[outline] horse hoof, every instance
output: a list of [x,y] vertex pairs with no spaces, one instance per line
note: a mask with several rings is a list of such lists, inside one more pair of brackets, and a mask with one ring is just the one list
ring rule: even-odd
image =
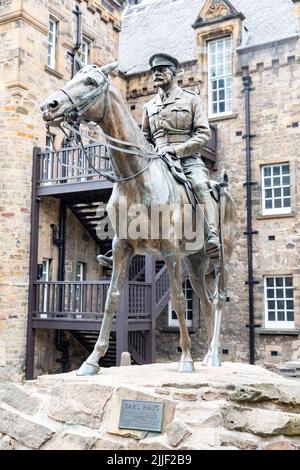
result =
[[210,356],[208,357],[207,357],[202,361],[202,365],[209,367],[221,367],[221,362],[219,358],[220,357]]
[[194,372],[194,365],[193,361],[180,361],[178,365],[178,372],[185,372],[189,373]]
[[96,375],[100,371],[100,367],[96,364],[92,364],[90,363],[84,362],[76,373],[77,376],[83,376]]

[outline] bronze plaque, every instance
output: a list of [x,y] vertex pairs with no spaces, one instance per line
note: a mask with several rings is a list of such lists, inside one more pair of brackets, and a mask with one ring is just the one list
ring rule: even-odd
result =
[[163,411],[163,403],[150,401],[134,400],[122,400],[121,408],[120,412],[119,429],[128,429],[161,432]]

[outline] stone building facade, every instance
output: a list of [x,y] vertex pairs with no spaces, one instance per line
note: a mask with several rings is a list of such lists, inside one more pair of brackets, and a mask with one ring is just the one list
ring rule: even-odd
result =
[[[120,73],[113,80],[124,93],[135,119],[140,124],[143,104],[155,94],[148,68],[148,57],[158,51],[170,53],[180,60],[178,84],[200,94],[208,108],[210,123],[217,125],[218,145],[218,166],[210,168],[212,178],[217,179],[221,169],[226,167],[230,180],[230,187],[238,209],[236,246],[233,254],[221,345],[223,360],[249,361],[249,322],[247,225],[246,176],[246,115],[243,77],[249,75],[252,81],[250,95],[251,136],[252,206],[253,234],[253,256],[254,284],[255,360],[271,366],[300,357],[299,236],[299,123],[300,119],[299,86],[300,77],[299,0],[276,0],[276,9],[270,0],[249,3],[245,0],[174,0],[143,2],[139,5],[130,4],[124,12],[121,31],[121,8],[115,0],[62,1],[50,0],[8,0],[0,3],[0,126],[1,173],[0,218],[1,265],[0,270],[0,379],[19,379],[24,370],[28,303],[29,257],[32,167],[33,146],[46,147],[46,133],[38,106],[54,90],[60,87],[71,77],[72,57],[76,43],[77,22],[74,10],[77,4],[82,14],[82,33],[89,62],[100,66],[120,57]],[[75,280],[78,263],[85,272],[85,279],[95,280],[100,278],[101,272],[95,260],[99,247],[69,209],[67,215],[68,244],[66,248],[65,280]],[[219,93],[216,104],[220,112],[213,112],[208,59],[210,43],[226,39],[230,38],[230,71],[232,100],[227,93],[225,101],[232,103],[229,111],[223,110]],[[40,206],[38,262],[49,274],[49,281],[58,279],[58,246],[54,244],[50,224],[59,225],[59,200],[50,197],[42,200]],[[178,359],[179,333],[167,309],[157,320],[157,360],[174,360]],[[36,340],[36,373],[60,370],[55,342],[55,331],[39,330]],[[204,316],[194,295],[191,333],[195,358],[201,358],[206,348]],[[267,210],[267,184],[275,185],[275,171],[281,174],[280,191],[289,188],[292,200],[286,210]],[[70,344],[71,368],[75,368],[86,353],[72,336],[67,335]],[[56,29],[57,38],[54,67],[49,56],[49,30],[51,21]],[[53,135],[56,148],[61,146],[61,134]],[[290,183],[283,184],[284,174],[290,175]],[[271,182],[266,181],[271,170]]]
[[[221,345],[223,360],[249,361],[249,317],[247,236],[246,165],[246,115],[243,76],[251,76],[250,107],[251,131],[252,212],[253,236],[253,264],[254,284],[255,361],[273,367],[286,361],[299,359],[300,353],[299,328],[300,323],[299,308],[299,177],[299,93],[299,1],[277,2],[275,10],[273,2],[245,2],[241,0],[236,2],[214,1],[190,2],[182,7],[181,2],[167,2],[141,3],[140,10],[132,7],[131,13],[123,23],[120,48],[123,68],[129,70],[127,97],[137,120],[141,120],[143,103],[152,97],[155,91],[151,84],[151,76],[147,70],[147,58],[157,50],[175,55],[180,61],[178,84],[199,93],[205,103],[209,103],[209,43],[229,36],[232,41],[232,107],[230,111],[215,115],[208,108],[209,122],[217,125],[218,140],[217,165],[210,174],[216,180],[221,169],[225,167],[229,175],[230,187],[237,206],[236,246],[233,254]],[[291,200],[290,210],[265,211],[263,176],[264,167],[274,167],[289,164]],[[292,277],[294,320],[289,327],[287,322],[268,323],[268,305],[266,281],[280,284],[285,277]],[[205,348],[205,328],[203,314],[196,314],[192,331],[192,340],[196,354],[202,355]],[[165,354],[174,344],[170,357],[174,358],[177,343],[175,332],[170,342],[170,333],[165,316],[160,318],[159,336]],[[145,24],[152,32],[153,43],[147,47],[147,38],[144,33]],[[161,22],[154,22],[157,13],[161,12]],[[126,49],[132,51],[130,56],[121,53]],[[280,301],[281,296],[275,301],[277,307],[281,308]],[[194,35],[194,49],[189,46]],[[138,67],[129,71],[135,62]],[[137,23],[136,34],[132,31]],[[138,42],[138,47],[129,47]]]
[[[76,5],[80,6],[81,15],[82,37],[88,48],[88,62],[100,66],[118,57],[118,41],[120,29],[120,4],[112,0],[101,1],[45,0],[8,0],[0,3],[0,78],[1,163],[0,227],[1,249],[0,288],[1,292],[0,323],[0,375],[5,379],[15,379],[23,374],[25,365],[30,245],[30,227],[32,168],[32,154],[34,146],[46,148],[46,132],[39,107],[47,96],[71,78],[72,61],[77,35],[77,24],[74,12]],[[86,278],[99,279],[100,271],[95,268],[96,244],[72,213],[68,214],[68,231],[75,241],[68,245],[66,256],[66,279],[74,279],[76,263],[83,262],[87,269]],[[58,278],[58,248],[52,242],[50,224],[59,225],[59,200],[50,197],[41,201],[40,212],[40,226],[38,256],[38,263],[45,266],[48,259],[50,266],[49,280]],[[38,363],[44,365],[41,370],[55,370],[60,370],[60,365],[54,361],[58,356],[52,340],[43,341],[42,337],[55,336],[52,330],[37,333]],[[49,65],[49,38],[50,20],[56,29],[56,41],[54,55],[55,63]],[[63,134],[54,131],[54,144],[60,149]]]

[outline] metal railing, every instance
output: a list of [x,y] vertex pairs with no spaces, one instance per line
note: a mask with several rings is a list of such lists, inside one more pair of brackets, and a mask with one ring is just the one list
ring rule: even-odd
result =
[[[72,282],[66,281],[38,281],[34,283],[35,295],[35,307],[33,311],[33,319],[44,320],[60,320],[64,319],[69,320],[100,321],[103,319],[105,304],[110,283],[109,280],[93,281]],[[128,315],[128,321],[133,322],[139,320],[151,320],[151,284],[142,282],[130,281],[124,286],[128,291],[129,304]]]
[[39,160],[39,171],[37,177],[37,187],[43,186],[59,184],[76,183],[94,180],[105,180],[105,177],[101,176],[97,171],[103,171],[111,168],[107,153],[107,149],[104,143],[99,143],[84,146],[89,158],[87,159],[80,147],[73,147],[61,149],[57,151],[51,151],[41,152],[36,156]]

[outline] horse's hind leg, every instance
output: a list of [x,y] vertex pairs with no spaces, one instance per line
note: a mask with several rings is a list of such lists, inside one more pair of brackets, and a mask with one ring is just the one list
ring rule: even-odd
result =
[[115,313],[118,307],[120,298],[121,290],[125,280],[129,264],[132,254],[132,250],[127,246],[126,241],[120,240],[114,241],[113,252],[113,269],[112,278],[105,305],[105,308],[103,320],[98,338],[93,351],[86,361],[82,365],[76,375],[92,375],[97,374],[100,368],[99,367],[98,362],[101,357],[105,355],[109,345],[109,337],[111,328],[111,324]]
[[[188,270],[191,284],[195,293],[200,298],[202,309],[205,314],[208,344],[208,352],[205,357],[203,363],[205,365],[220,366],[219,353],[218,355],[219,345],[219,338],[216,334],[216,328],[220,326],[220,320],[216,310],[217,280],[214,272],[208,273],[209,269],[209,259],[201,254],[196,253],[186,258],[186,263]],[[213,340],[217,338],[214,342]]]
[[182,353],[178,368],[178,371],[183,372],[193,372],[194,368],[193,362],[190,351],[191,347],[191,342],[188,331],[185,317],[186,309],[186,303],[182,285],[182,279],[181,260],[179,248],[174,249],[173,245],[164,246],[163,255],[168,270],[170,287],[170,294],[172,307],[176,313],[178,319],[180,332],[180,344]]

